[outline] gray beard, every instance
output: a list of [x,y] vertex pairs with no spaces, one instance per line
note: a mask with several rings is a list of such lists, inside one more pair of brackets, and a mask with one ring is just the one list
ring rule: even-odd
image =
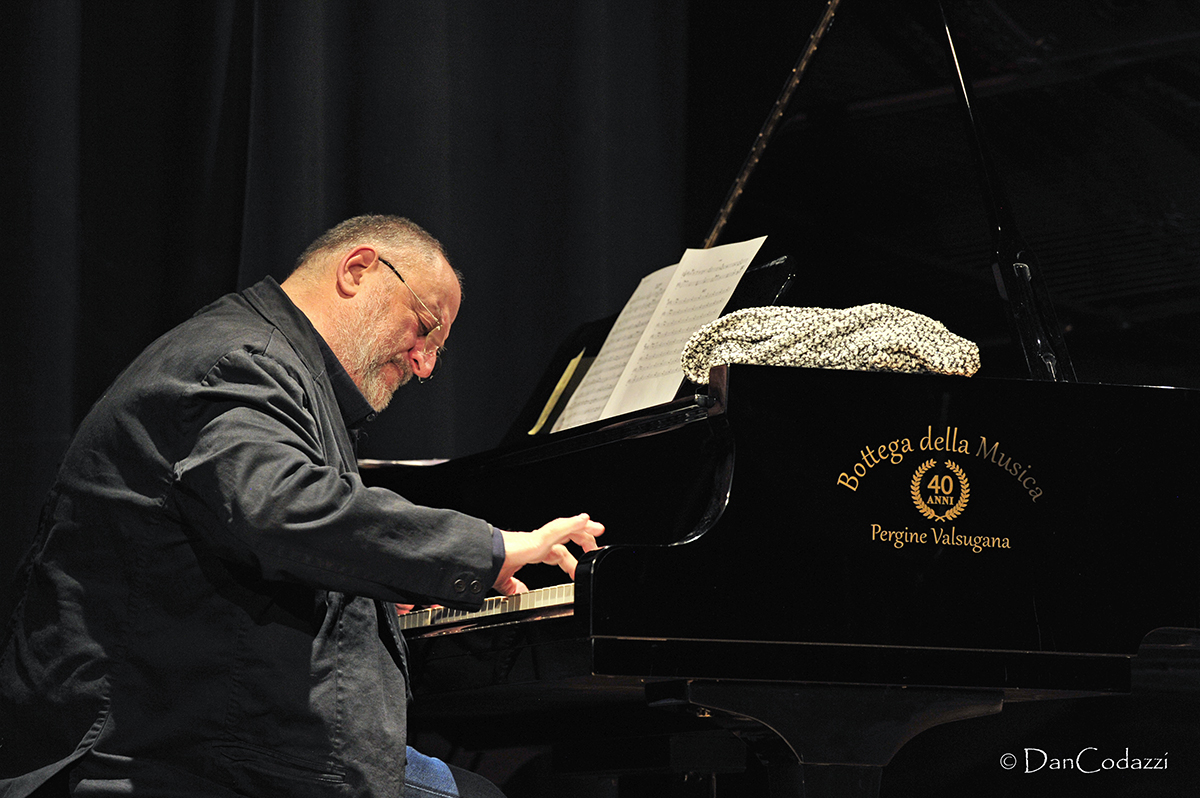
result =
[[[363,393],[368,402],[376,412],[382,411],[390,403],[393,393],[384,380],[383,369],[391,361],[382,353],[388,351],[388,331],[384,319],[389,308],[386,299],[377,296],[361,313],[357,318],[338,316],[333,323],[333,336],[336,342],[331,342],[331,346],[348,373]],[[410,366],[405,359],[394,361],[401,368],[402,376],[398,387],[408,382],[413,375]]]

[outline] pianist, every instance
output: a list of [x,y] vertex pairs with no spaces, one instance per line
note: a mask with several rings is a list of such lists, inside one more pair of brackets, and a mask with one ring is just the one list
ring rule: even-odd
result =
[[533,533],[501,532],[475,517],[413,505],[390,491],[364,487],[357,473],[354,444],[361,429],[412,376],[429,377],[460,308],[461,285],[437,241],[407,219],[363,216],[337,225],[310,246],[282,286],[270,279],[214,303],[151,345],[113,384],[82,423],[62,464],[31,549],[16,579],[17,609],[0,637],[0,795],[341,796],[495,794],[484,780],[405,750],[407,666],[393,603],[414,601],[473,608],[493,585],[506,593],[521,589],[513,574],[525,563],[550,562],[573,574],[575,562],[564,543],[592,549],[603,528],[583,516],[553,521]]

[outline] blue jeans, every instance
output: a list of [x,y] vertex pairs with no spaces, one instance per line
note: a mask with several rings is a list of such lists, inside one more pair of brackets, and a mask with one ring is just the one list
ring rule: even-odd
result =
[[421,754],[410,746],[407,749],[407,761],[403,798],[504,798],[499,789],[482,777],[469,771],[448,765],[440,760]]

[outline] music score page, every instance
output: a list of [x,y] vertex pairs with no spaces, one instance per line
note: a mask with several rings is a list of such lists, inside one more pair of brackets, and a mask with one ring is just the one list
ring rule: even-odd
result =
[[680,355],[688,339],[702,326],[717,319],[766,237],[705,249],[688,249],[679,263],[659,270],[645,277],[623,309],[596,358],[552,429],[556,431],[671,401],[683,382]]

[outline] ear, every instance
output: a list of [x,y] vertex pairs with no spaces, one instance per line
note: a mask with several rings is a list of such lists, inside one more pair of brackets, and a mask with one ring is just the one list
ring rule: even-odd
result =
[[337,266],[335,277],[338,294],[346,298],[355,296],[362,288],[364,279],[367,272],[379,264],[379,258],[375,249],[368,245],[360,245],[343,256]]

